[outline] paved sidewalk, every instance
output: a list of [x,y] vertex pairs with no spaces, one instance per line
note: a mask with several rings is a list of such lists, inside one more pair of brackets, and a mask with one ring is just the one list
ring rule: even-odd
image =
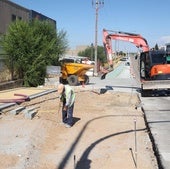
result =
[[[170,101],[170,97],[157,97],[156,99],[146,98],[141,98],[142,102],[144,103],[143,107],[145,114],[148,126],[150,129],[153,140],[154,141],[156,154],[158,157],[160,168],[166,169],[170,169],[170,125],[170,104],[169,106]],[[163,105],[162,102],[161,102],[163,99]]]

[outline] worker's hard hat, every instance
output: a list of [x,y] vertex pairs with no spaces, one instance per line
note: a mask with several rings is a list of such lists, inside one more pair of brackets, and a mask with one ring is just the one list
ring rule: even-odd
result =
[[64,89],[64,85],[63,84],[59,84],[58,87],[58,93],[61,94],[62,93]]

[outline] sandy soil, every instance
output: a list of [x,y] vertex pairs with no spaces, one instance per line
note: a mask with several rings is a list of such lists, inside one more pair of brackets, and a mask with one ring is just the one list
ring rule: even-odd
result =
[[[76,91],[76,100],[74,112],[74,124],[72,128],[66,128],[60,123],[61,113],[59,110],[59,100],[56,93],[52,93],[17,106],[15,107],[23,106],[30,107],[39,106],[37,115],[31,120],[25,118],[23,114],[13,115],[9,113],[14,107],[4,111],[0,117],[0,169],[76,169],[131,169],[135,168],[142,169],[157,169],[157,165],[145,124],[142,111],[135,109],[135,107],[139,102],[138,98],[136,94],[115,92],[109,92],[99,95],[91,91]],[[136,133],[135,130],[135,123],[136,125]]]

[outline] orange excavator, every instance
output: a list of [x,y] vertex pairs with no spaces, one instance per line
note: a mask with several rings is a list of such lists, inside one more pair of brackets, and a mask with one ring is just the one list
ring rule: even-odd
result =
[[[140,66],[139,70],[140,72],[141,90],[141,94],[143,97],[152,95],[156,91],[164,90],[164,93],[169,93],[170,91],[170,52],[166,50],[152,50],[150,49],[146,39],[141,36],[142,35],[124,32],[115,32],[103,29],[103,42],[107,57],[108,62],[109,64],[110,70],[113,70],[112,51],[112,40],[117,40],[126,41],[134,44],[137,48],[141,48],[143,50],[140,54]],[[104,76],[104,79],[107,73],[106,72]]]
[[[107,57],[107,58],[110,68],[113,68],[112,53],[112,40],[118,40],[125,41],[135,44],[137,48],[142,48],[142,49],[144,52],[149,51],[149,46],[146,40],[147,39],[144,39],[141,35],[137,34],[130,33],[124,32],[122,32],[118,31],[120,32],[111,31],[104,29],[103,30],[103,42],[105,50]],[[112,33],[108,33],[111,32],[115,32],[114,34]]]

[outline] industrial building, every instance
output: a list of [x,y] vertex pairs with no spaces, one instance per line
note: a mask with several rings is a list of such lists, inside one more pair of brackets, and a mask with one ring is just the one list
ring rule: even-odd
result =
[[8,0],[0,0],[0,34],[5,34],[11,22],[16,21],[14,20],[18,19],[22,20],[27,21],[35,19],[43,20],[47,20],[55,26],[56,29],[56,21],[38,12],[31,9],[28,9],[19,5]]
[[[52,24],[55,28],[56,30],[56,21],[38,12],[31,9],[28,9],[17,4],[9,0],[0,0],[0,36],[5,34],[7,31],[10,24],[17,19],[25,21],[28,21],[36,19],[41,20],[41,21],[46,20]],[[7,70],[5,67],[4,60],[4,53],[0,45],[0,82],[9,80],[11,78],[7,76],[9,74]],[[7,71],[7,73],[5,72]]]

